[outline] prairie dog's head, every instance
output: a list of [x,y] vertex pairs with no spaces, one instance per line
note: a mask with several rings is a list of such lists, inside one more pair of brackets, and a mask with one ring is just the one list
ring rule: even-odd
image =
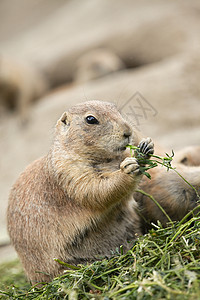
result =
[[124,68],[124,64],[120,58],[114,52],[109,50],[109,49],[104,48],[100,48],[98,49],[94,49],[82,55],[77,61],[77,66],[76,71],[74,75],[74,80],[79,83],[81,82],[85,82],[96,79],[101,77],[112,73],[122,69]]
[[81,103],[73,107],[63,114],[61,118],[58,120],[56,128],[56,136],[58,141],[65,147],[67,152],[72,152],[78,154],[83,157],[87,157],[89,159],[95,159],[102,160],[115,158],[122,155],[125,150],[127,145],[132,137],[132,131],[130,126],[123,118],[115,106],[115,105],[107,102],[95,101],[90,101]]

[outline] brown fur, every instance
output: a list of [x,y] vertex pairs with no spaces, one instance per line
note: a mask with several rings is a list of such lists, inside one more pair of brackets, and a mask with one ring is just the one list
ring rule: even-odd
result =
[[21,62],[18,62],[9,58],[9,57],[0,55],[0,115],[4,114],[8,111],[16,111],[19,115],[22,122],[27,121],[29,116],[29,111],[33,101],[37,99],[43,95],[46,91],[48,87],[47,82],[42,74],[32,66],[29,66]]
[[[52,147],[46,156],[32,163],[21,175],[11,190],[8,209],[8,230],[13,244],[21,260],[27,275],[31,282],[48,281],[61,272],[62,267],[52,259],[56,258],[72,264],[81,263],[97,259],[101,256],[109,256],[116,248],[123,244],[124,250],[128,249],[127,241],[132,240],[141,233],[139,219],[134,208],[136,204],[132,197],[133,192],[141,177],[138,172],[138,165],[135,158],[128,158],[124,148],[129,141],[132,130],[122,117],[113,104],[96,101],[90,101],[72,108],[63,114],[56,127],[55,138]],[[85,118],[89,115],[93,115],[99,120],[99,124],[87,124]],[[133,135],[134,143],[138,144],[137,138]]]
[[[127,143],[138,145],[138,137],[118,112],[114,105],[105,102],[91,101],[77,105],[63,114],[56,126],[54,142],[48,154],[44,157],[32,163],[21,175],[11,190],[8,209],[8,230],[13,244],[23,264],[26,273],[31,282],[48,281],[63,271],[62,267],[52,259],[57,258],[71,264],[82,263],[95,260],[102,256],[110,256],[115,249],[121,245],[127,250],[129,246],[127,242],[133,239],[142,232],[141,225],[145,226],[144,232],[149,223],[160,220],[165,226],[168,220],[150,198],[134,192],[141,179],[136,159],[129,157],[129,152],[123,150]],[[196,206],[197,197],[194,191],[172,170],[168,171],[163,167],[158,167],[149,171],[152,177],[151,181],[144,176],[139,187],[154,197],[163,207],[173,220],[179,220],[188,212]],[[184,177],[200,191],[200,167],[188,167],[180,163],[180,156],[174,165]],[[99,124],[87,124],[85,117],[92,114],[98,120]],[[143,223],[138,216],[137,210],[147,219],[148,223]],[[146,139],[145,144],[152,150],[153,145],[150,139]]]
[[200,146],[189,146],[177,152],[174,158],[174,162],[180,163],[185,165],[188,166],[200,166]]
[[76,65],[76,71],[74,77],[74,81],[77,83],[81,83],[96,79],[107,75],[125,68],[124,64],[122,61],[115,53],[108,49],[104,48],[98,48],[100,49],[95,49],[85,53],[77,60]]
[[[199,199],[196,194],[196,193],[175,171],[171,170],[167,171],[166,167],[159,166],[154,169],[148,170],[151,176],[151,180],[145,177],[143,179],[138,188],[154,197],[164,209],[169,216],[173,221],[181,220],[187,213],[197,206],[197,202]],[[143,224],[143,231],[146,232],[152,222],[157,223],[158,219],[165,227],[169,221],[156,204],[149,197],[138,192],[134,194],[134,198],[137,202],[139,207],[139,211],[142,216]],[[174,162],[172,166],[192,185],[196,188],[197,191],[200,195],[200,167],[186,166],[178,162]],[[184,156],[181,150],[181,156],[187,157],[187,161],[190,162],[190,156],[191,155],[187,156],[187,148]],[[179,161],[180,157],[178,152],[176,161]],[[196,161],[199,159],[197,157]]]

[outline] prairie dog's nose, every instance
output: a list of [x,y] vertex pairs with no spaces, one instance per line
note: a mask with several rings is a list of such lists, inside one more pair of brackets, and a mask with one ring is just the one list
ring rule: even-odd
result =
[[128,138],[132,135],[132,131],[130,127],[129,126],[125,126],[127,127],[125,128],[123,136],[126,138]]

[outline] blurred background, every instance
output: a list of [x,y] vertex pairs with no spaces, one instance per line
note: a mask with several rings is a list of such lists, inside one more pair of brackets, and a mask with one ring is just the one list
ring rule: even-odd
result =
[[79,102],[95,99],[113,102],[134,122],[134,126],[146,136],[150,136],[162,146],[175,151],[189,145],[200,145],[200,2],[196,0],[177,0],[173,1],[159,0],[87,0],[83,1],[73,0],[0,0],[0,261],[14,257],[14,250],[10,247],[6,227],[6,208],[10,188],[26,165],[35,159],[46,154],[51,144],[54,125],[64,110]]

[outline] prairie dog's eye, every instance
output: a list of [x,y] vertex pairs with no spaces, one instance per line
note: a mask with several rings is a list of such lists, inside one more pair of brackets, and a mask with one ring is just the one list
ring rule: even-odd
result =
[[87,123],[90,124],[99,124],[99,122],[94,116],[90,115],[89,115],[85,118]]

